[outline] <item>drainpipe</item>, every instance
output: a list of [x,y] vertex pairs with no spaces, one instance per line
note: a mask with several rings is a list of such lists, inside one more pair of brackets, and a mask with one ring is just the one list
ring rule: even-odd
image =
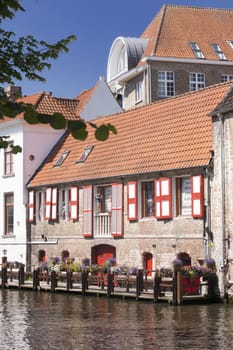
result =
[[226,255],[226,247],[225,226],[225,194],[226,196],[225,189],[225,156],[224,135],[224,117],[222,114],[218,114],[218,115],[220,122],[220,144],[221,149],[220,153],[221,165],[221,199],[222,203],[221,208],[222,215],[221,220],[221,227],[222,233],[221,231],[222,243],[222,253],[221,270],[220,270],[222,274],[222,284],[224,295],[225,293],[226,271],[227,256]]

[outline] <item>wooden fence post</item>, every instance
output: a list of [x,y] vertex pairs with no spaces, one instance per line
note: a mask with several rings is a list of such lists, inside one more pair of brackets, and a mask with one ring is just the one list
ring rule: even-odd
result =
[[68,290],[72,289],[72,276],[73,272],[72,271],[68,269],[67,272],[66,276],[67,278],[67,282],[66,280],[67,284],[66,282],[67,287],[67,291],[70,291]]
[[88,290],[88,273],[86,271],[82,271],[81,275],[82,291],[82,295],[85,295],[86,293],[87,288]]
[[18,284],[19,288],[24,284],[25,280],[25,275],[24,266],[25,268],[24,264],[20,263],[18,273]]
[[139,300],[139,297],[142,290],[143,292],[143,270],[138,270],[136,277],[136,300]]
[[159,274],[155,273],[154,279],[154,283],[153,287],[154,291],[153,290],[154,294],[154,298],[153,301],[154,303],[158,302],[160,291],[160,287],[161,277],[157,275]]
[[114,291],[113,280],[113,275],[109,270],[107,273],[107,297],[110,297],[112,292]]
[[180,305],[183,303],[183,296],[182,273],[181,271],[177,271],[174,273],[173,282],[173,304]]
[[57,274],[55,270],[52,270],[51,273],[51,292],[55,292],[56,291],[57,283]]
[[38,287],[40,283],[39,282],[39,269],[35,269],[33,272],[33,290],[38,290]]
[[1,288],[6,288],[7,280],[7,266],[4,262],[2,265],[1,276],[2,283],[1,284]]

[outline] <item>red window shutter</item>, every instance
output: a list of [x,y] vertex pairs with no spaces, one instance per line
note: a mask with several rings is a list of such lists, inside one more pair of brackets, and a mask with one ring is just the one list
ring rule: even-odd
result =
[[35,210],[34,203],[34,191],[29,191],[29,222],[34,222],[34,208]]
[[112,223],[111,221],[112,229],[112,235],[115,236],[122,236],[123,232],[123,217],[122,219],[123,210],[122,205],[123,207],[123,185],[118,183],[114,183],[113,185],[112,183]]
[[195,218],[202,218],[204,213],[204,205],[203,200],[204,202],[203,187],[203,176],[201,175],[196,175],[191,177],[191,181],[192,201],[192,216]]
[[171,182],[171,178],[161,178],[155,180],[155,214],[156,218],[161,219],[171,218],[172,216],[172,195]]
[[51,187],[46,189],[46,201],[45,214],[45,218],[46,220],[50,220],[51,218],[51,212],[52,196],[52,189]]
[[128,182],[127,186],[128,192],[127,190],[128,198],[128,220],[130,221],[134,221],[138,219],[137,204],[137,182]]
[[78,186],[75,186],[70,188],[70,219],[75,220],[79,219],[78,218]]
[[51,218],[52,220],[56,220],[57,218],[57,188],[53,188],[52,191],[52,203],[51,214]]
[[88,237],[92,236],[93,228],[93,223],[92,225],[93,217],[93,205],[92,192],[93,190],[91,185],[89,186],[84,186],[83,191],[83,235]]

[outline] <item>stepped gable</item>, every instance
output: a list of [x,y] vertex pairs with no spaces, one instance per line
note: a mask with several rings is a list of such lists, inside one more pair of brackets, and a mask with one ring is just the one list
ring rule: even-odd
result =
[[[111,135],[107,141],[103,142],[97,141],[94,136],[94,130],[88,126],[89,135],[86,141],[77,141],[69,134],[56,146],[29,184],[29,188],[44,185],[51,185],[61,183],[70,183],[80,181],[90,182],[96,180],[117,177],[154,174],[157,172],[208,166],[211,157],[212,141],[212,127],[210,113],[223,99],[232,87],[231,83],[225,83],[157,102],[147,106],[107,117],[99,118],[94,121],[97,125],[112,123],[118,130],[118,135]],[[80,163],[76,163],[85,147],[94,146],[86,161]],[[61,166],[54,166],[61,153],[69,150],[69,154]]]
[[149,56],[192,59],[196,59],[195,55],[189,45],[189,42],[196,42],[203,53],[206,60],[213,60],[218,61],[219,59],[210,44],[218,44],[229,62],[233,60],[233,50],[227,40],[232,40],[233,26],[233,10],[210,8],[168,5],[164,5],[142,34],[140,38],[148,39],[148,44],[141,59]]

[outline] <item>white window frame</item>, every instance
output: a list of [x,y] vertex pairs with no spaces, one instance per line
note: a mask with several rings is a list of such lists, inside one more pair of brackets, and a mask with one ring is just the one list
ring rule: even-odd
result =
[[233,49],[233,40],[228,40],[228,42],[231,48]]
[[214,51],[220,60],[227,60],[227,59],[221,48],[218,44],[214,43],[211,44],[211,45]]
[[[69,193],[70,189],[68,188],[63,188],[59,189],[59,201],[58,205],[59,209],[59,220],[64,221],[65,221],[69,220],[70,216],[70,204]],[[64,193],[64,197],[63,196]],[[64,202],[63,200],[64,199]]]
[[135,97],[136,103],[138,103],[142,101],[142,80],[140,80],[136,82],[135,93]]
[[189,74],[189,90],[191,91],[195,91],[200,89],[205,88],[205,73],[201,73],[191,72]]
[[36,192],[36,210],[35,214],[36,216],[36,220],[39,221],[44,222],[45,220],[45,200],[46,194],[45,190],[41,190],[41,191]]
[[222,74],[221,77],[221,82],[223,82],[232,81],[233,79],[233,75],[227,74]]
[[175,73],[172,71],[158,71],[158,96],[161,97],[170,97],[175,96]]
[[197,43],[195,42],[190,42],[190,44],[189,42],[190,46],[196,57],[196,58],[200,59],[204,59],[205,58],[204,55],[200,49]]

